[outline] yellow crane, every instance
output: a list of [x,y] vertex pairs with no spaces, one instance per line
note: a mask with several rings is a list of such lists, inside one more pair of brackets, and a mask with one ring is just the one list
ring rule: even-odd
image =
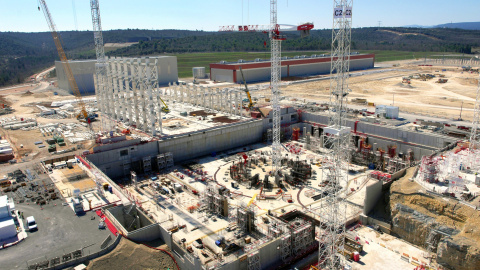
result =
[[247,97],[249,101],[248,108],[252,108],[254,104],[254,102],[253,102],[249,91],[248,88],[246,81],[244,77],[243,71],[241,66],[240,65],[239,69],[242,76],[243,81],[245,86],[245,90],[244,90],[247,95]]
[[77,117],[78,120],[87,122],[91,130],[91,121],[95,119],[93,115],[89,115],[85,108],[85,104],[83,101],[77,84],[67,58],[62,46],[61,41],[59,36],[54,22],[47,6],[45,0],[39,0],[40,5],[38,9],[40,10],[40,6],[43,12],[50,30],[61,61],[65,71],[68,81],[78,103],[81,108],[81,112]]
[[159,98],[162,102],[164,105],[165,106],[160,109],[165,113],[169,113],[170,112],[170,108],[169,110],[168,106],[160,96]]

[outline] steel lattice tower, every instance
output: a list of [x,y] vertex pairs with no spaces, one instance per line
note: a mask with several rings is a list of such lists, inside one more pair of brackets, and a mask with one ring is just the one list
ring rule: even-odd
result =
[[98,0],[90,0],[93,29],[95,49],[96,51],[97,62],[95,66],[95,75],[94,77],[95,81],[97,102],[99,109],[102,114],[102,125],[103,131],[111,130],[111,127],[106,127],[107,123],[105,117],[107,113],[107,104],[108,98],[106,94],[107,90],[106,83],[107,67],[107,63],[104,50],[104,44],[101,25],[101,21],[99,4]]
[[279,86],[281,78],[281,44],[282,38],[279,34],[279,28],[277,22],[277,0],[270,0],[270,27],[271,55],[271,85],[272,97],[271,101],[273,113],[273,126],[272,131],[273,135],[272,144],[272,164],[273,174],[277,182],[278,178],[278,174],[280,166],[281,155],[280,132],[281,122],[279,98],[280,96],[280,91]]
[[474,113],[472,123],[472,127],[470,136],[469,153],[469,165],[472,169],[473,168],[478,166],[476,157],[478,154],[477,152],[480,146],[480,137],[478,133],[479,131],[480,119],[480,79],[479,77],[479,81],[476,94],[476,100],[474,109]]
[[347,176],[350,135],[350,128],[345,126],[345,116],[347,112],[347,101],[346,97],[349,93],[348,84],[350,61],[351,27],[352,23],[352,8],[353,0],[334,0],[331,59],[331,66],[329,126],[324,129],[323,139],[325,148],[329,149],[323,171],[322,177],[326,177],[329,183],[325,188],[326,195],[322,200],[321,215],[322,221],[319,254],[319,265],[321,269],[343,269],[343,255],[339,254],[344,250],[344,237],[346,217],[345,190],[348,180]]

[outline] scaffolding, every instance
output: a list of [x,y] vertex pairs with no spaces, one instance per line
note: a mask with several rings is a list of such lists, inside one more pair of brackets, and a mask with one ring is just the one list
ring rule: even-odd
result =
[[286,235],[282,237],[281,253],[282,261],[285,262],[290,258],[292,253],[291,252],[292,247],[291,246],[291,236],[290,234],[286,234]]
[[165,96],[165,100],[175,103],[200,107],[208,111],[228,114],[241,117],[243,112],[239,109],[242,108],[243,91],[235,88],[222,88],[224,89],[206,87],[197,85],[180,85],[176,83],[169,83],[169,87],[161,92]]
[[162,132],[161,127],[161,106],[158,88],[158,59],[155,58],[151,59],[146,57],[138,58],[109,57],[105,59],[104,67],[105,71],[96,73],[95,83],[97,91],[99,109],[102,114],[117,122],[122,122],[128,125],[132,125],[141,130],[154,136]]
[[353,0],[333,0],[333,15],[331,69],[329,115],[329,126],[323,129],[323,146],[329,149],[327,160],[321,168],[327,167],[325,174],[329,184],[323,188],[325,196],[321,201],[320,215],[322,219],[320,230],[324,230],[323,248],[319,248],[318,262],[320,267],[324,269],[341,269],[346,264],[340,255],[344,248],[344,238],[346,215],[345,193],[342,187],[347,186],[348,180],[348,170],[351,136],[350,128],[346,126],[347,99],[346,98],[350,91],[348,82],[350,66],[350,54]]
[[256,250],[252,252],[248,254],[247,253],[248,270],[261,270],[261,268],[260,255],[258,250]]
[[428,156],[424,156],[422,159],[420,168],[420,172],[423,177],[423,181],[431,183],[437,183],[439,180],[439,159],[438,157]]

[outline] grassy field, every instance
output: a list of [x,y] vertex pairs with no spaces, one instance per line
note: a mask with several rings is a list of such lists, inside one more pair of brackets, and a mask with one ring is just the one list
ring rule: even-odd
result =
[[[253,60],[257,58],[261,58],[263,59],[270,58],[270,51],[266,52],[230,52],[208,53],[200,53],[178,54],[174,54],[174,56],[177,56],[178,74],[179,78],[192,77],[192,67],[205,67],[207,74],[209,71],[209,64],[213,63],[217,63],[223,60],[228,61],[238,61],[239,59],[248,60]],[[328,52],[308,52],[283,52],[281,56],[311,55],[314,54],[324,54]]]
[[[236,61],[240,59],[251,60],[258,58],[266,59],[270,57],[270,52],[229,52],[205,53],[171,54],[177,56],[178,74],[179,78],[192,77],[192,67],[205,67],[207,74],[209,71],[209,63],[217,63],[223,60],[228,61]],[[375,62],[380,62],[400,60],[417,59],[424,59],[425,52],[392,51],[372,51],[359,51],[362,53],[375,53]],[[331,52],[321,51],[316,52],[310,51],[306,52],[302,50],[297,52],[282,52],[282,56],[310,55],[315,54],[327,54]],[[426,54],[428,58],[442,58],[444,53],[442,52],[427,52]],[[452,53],[446,53],[449,55],[455,55]],[[461,56],[461,54],[454,54],[456,55]]]

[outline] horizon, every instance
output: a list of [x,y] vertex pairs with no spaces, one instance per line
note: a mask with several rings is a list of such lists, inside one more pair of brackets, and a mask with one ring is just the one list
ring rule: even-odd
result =
[[[480,21],[474,21],[470,22],[456,22],[442,23],[435,25],[416,25],[394,26],[368,26],[352,27],[352,29],[373,28],[449,28],[447,27],[436,27],[439,25],[457,24],[468,23],[480,23]],[[214,33],[219,31],[212,30],[208,30],[176,29],[158,29],[136,28],[121,28],[115,29],[102,30],[103,32],[114,31],[131,30],[154,31],[167,31],[171,30],[178,31],[188,31],[205,32],[209,32]],[[0,30],[0,33],[6,33],[10,32],[17,33],[51,33],[50,30],[31,32],[33,31],[13,31],[9,30],[5,31]],[[64,32],[91,32],[94,30],[88,29],[81,30],[67,30],[59,31],[59,33]],[[315,28],[311,30],[330,30],[333,28]],[[477,30],[471,30],[474,31],[479,31]]]
[[[210,32],[218,31],[219,27],[223,25],[246,25],[269,24],[269,1],[254,2],[247,0],[228,1],[210,0],[198,1],[178,0],[174,2],[168,2],[148,0],[134,2],[123,0],[101,0],[100,5],[100,11],[102,18],[102,27],[103,31],[114,30],[136,29],[147,30],[196,30]],[[453,5],[449,3],[429,0],[420,1],[406,0],[399,3],[389,3],[379,0],[356,0],[353,5],[354,15],[352,28],[375,27],[402,27],[410,25],[432,26],[454,22],[476,22],[477,18],[475,6],[479,7],[479,2],[472,0],[464,0],[462,5]],[[284,0],[278,2],[278,24],[299,24],[305,22],[312,22],[316,25],[316,29],[331,29],[332,25],[331,11],[333,6],[331,1],[315,1],[311,0],[293,1]],[[0,12],[2,20],[0,27],[0,32],[49,32],[43,13],[37,9],[37,4],[31,2],[27,5],[22,1],[5,2]],[[91,13],[89,1],[74,0],[70,1],[51,0],[46,2],[59,32],[92,30]]]

